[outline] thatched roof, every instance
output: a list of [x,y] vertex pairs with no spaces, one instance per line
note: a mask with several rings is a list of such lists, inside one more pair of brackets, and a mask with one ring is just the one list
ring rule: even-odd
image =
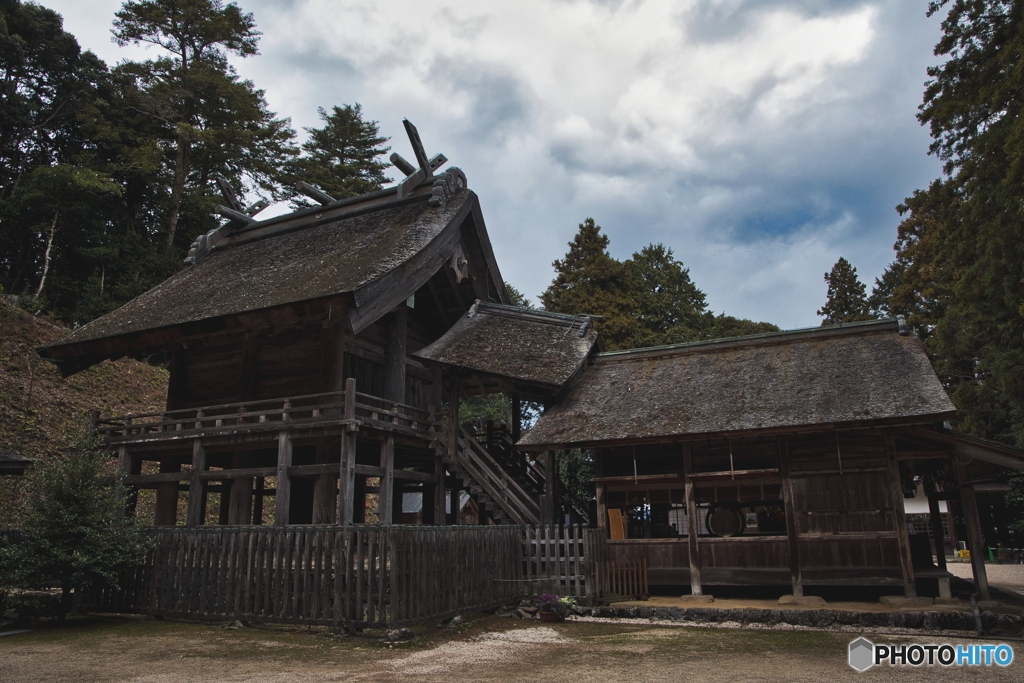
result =
[[461,317],[446,334],[432,344],[412,354],[420,358],[469,371],[488,374],[554,389],[559,388],[581,368],[597,342],[597,333],[588,318],[480,302],[467,314]]
[[534,449],[554,446],[605,444],[624,441],[662,440],[695,436],[825,426],[866,426],[872,424],[935,422],[952,416],[956,410],[941,385],[917,337],[900,334],[898,322],[892,320],[760,335],[751,337],[600,354],[562,401],[549,409],[519,444]]
[[[410,262],[444,236],[446,242],[459,239],[460,225],[471,215],[480,215],[476,194],[461,188],[442,206],[430,206],[428,194],[398,199],[384,191],[354,204],[343,201],[332,207],[318,207],[251,224],[222,242],[196,263],[118,309],[83,326],[39,350],[42,356],[55,360],[76,362],[83,356],[124,354],[152,339],[138,341],[141,333],[289,305],[345,295],[353,309],[362,307],[368,297],[360,293],[385,289],[378,285],[385,275],[411,283]],[[436,270],[448,254],[430,260]],[[487,241],[481,225],[477,226],[478,236]],[[110,339],[128,339],[132,340],[111,344]],[[489,242],[481,248],[489,254]],[[334,315],[347,313],[334,308]],[[491,276],[502,282],[496,271]]]

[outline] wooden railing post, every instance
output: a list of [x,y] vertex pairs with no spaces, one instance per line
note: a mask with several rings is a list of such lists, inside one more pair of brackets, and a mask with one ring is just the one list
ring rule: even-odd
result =
[[355,490],[355,467],[356,433],[355,428],[356,382],[355,378],[347,378],[344,396],[344,419],[346,423],[340,442],[340,461],[338,499],[337,512],[339,524],[346,527],[352,524]]

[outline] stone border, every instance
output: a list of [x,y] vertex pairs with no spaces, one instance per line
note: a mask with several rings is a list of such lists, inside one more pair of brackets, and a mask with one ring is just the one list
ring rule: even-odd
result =
[[[823,629],[837,627],[886,628],[935,631],[976,631],[976,622],[973,612],[949,611],[915,611],[865,612],[849,610],[817,609],[778,609],[744,608],[726,609],[707,607],[606,607],[575,607],[574,612],[577,616],[610,619],[645,619],[686,624],[705,625],[728,622],[742,624],[761,624],[772,626],[782,624]],[[998,614],[985,610],[981,615],[983,633],[991,635],[1019,636],[1024,628],[1024,616],[1008,614]]]

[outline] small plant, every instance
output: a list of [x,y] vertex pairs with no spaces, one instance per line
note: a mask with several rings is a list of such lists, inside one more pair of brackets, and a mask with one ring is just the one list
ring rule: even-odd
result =
[[572,610],[576,605],[575,599],[571,597],[559,597],[553,594],[541,595],[536,601],[541,612],[551,612],[560,617],[564,618],[572,614]]

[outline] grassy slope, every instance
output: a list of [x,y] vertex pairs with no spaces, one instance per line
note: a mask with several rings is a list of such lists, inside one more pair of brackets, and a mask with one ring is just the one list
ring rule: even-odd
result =
[[[43,458],[58,452],[68,444],[69,436],[86,425],[89,410],[98,410],[106,416],[162,410],[165,404],[167,372],[133,360],[105,361],[66,379],[62,378],[54,365],[39,358],[35,348],[66,333],[66,329],[48,320],[33,316],[0,300],[0,446],[32,459]],[[0,528],[4,527],[9,515],[14,477],[0,477]]]

